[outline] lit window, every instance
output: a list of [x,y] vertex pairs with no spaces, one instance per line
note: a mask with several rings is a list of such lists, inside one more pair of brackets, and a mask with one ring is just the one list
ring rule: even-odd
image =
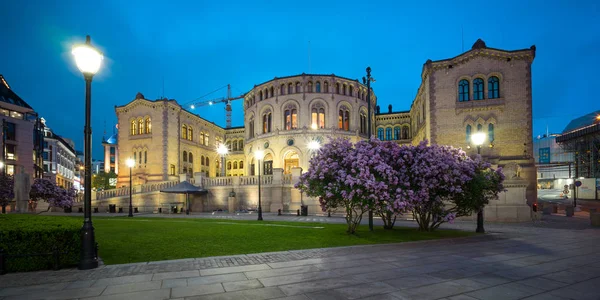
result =
[[139,126],[138,130],[138,134],[144,134],[144,121],[141,119],[139,119],[138,122]]
[[349,110],[346,106],[341,106],[338,113],[338,128],[344,130],[349,131],[349,121],[350,117]]
[[288,105],[285,110],[284,113],[285,130],[297,129],[297,109],[295,105]]
[[267,112],[263,113],[263,133],[267,133],[271,132],[272,119],[272,115],[271,111],[265,111]]
[[136,120],[132,120],[131,123],[131,130],[130,134],[132,135],[136,135],[137,133],[137,124]]
[[186,139],[187,139],[187,127],[184,123],[184,125],[182,125],[181,134],[181,138]]
[[147,134],[151,133],[151,119],[152,118],[148,117],[145,119],[146,127],[145,125],[146,133]]

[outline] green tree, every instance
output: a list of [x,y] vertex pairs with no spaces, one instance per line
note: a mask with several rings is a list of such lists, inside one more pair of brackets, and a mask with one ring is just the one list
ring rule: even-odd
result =
[[115,178],[117,178],[117,175],[113,172],[109,172],[111,173],[103,173],[95,174],[93,177],[92,184],[92,188],[97,189],[110,189],[115,188],[115,186],[111,186],[110,183],[110,179]]

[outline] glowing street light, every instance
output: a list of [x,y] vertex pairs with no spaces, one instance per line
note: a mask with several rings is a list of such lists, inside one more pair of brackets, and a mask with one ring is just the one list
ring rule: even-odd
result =
[[129,188],[130,186],[129,193],[129,212],[128,217],[133,217],[132,200],[132,169],[135,165],[135,160],[131,158],[130,158],[126,160],[126,164],[130,171],[130,177]]
[[225,175],[225,157],[228,153],[228,149],[226,145],[224,144],[220,144],[217,148],[217,152],[220,156],[221,154],[221,176],[224,177]]
[[315,140],[313,140],[309,142],[307,146],[309,150],[315,151],[320,149],[321,145],[320,145],[319,141]]
[[256,150],[254,153],[256,160],[257,158],[258,164],[258,220],[261,221],[263,220],[262,216],[261,195],[261,172],[260,167],[261,161],[264,157],[264,151],[262,150]]
[[81,232],[82,252],[78,268],[82,270],[97,268],[98,263],[94,232],[91,216],[91,187],[92,183],[91,174],[92,168],[91,161],[91,84],[93,76],[97,73],[101,65],[103,58],[103,54],[92,46],[90,36],[87,35],[85,44],[76,45],[72,51],[78,69],[83,73],[86,85],[85,114],[84,141],[84,163],[85,167],[84,188],[84,223]]
[[[486,134],[483,132],[478,132],[472,135],[471,134],[471,139],[472,143],[476,146],[478,150],[478,154],[480,155],[481,148],[486,139]],[[483,207],[482,207],[478,210],[477,217],[477,225],[476,232],[479,233],[483,233],[485,232],[483,224],[484,220],[483,211]]]
[[316,130],[318,129],[318,125],[315,123],[314,122],[311,126],[311,129]]

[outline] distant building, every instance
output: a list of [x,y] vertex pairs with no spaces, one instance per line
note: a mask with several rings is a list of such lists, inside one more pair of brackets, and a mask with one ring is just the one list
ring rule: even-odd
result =
[[534,155],[537,168],[537,174],[538,184],[540,180],[561,179],[572,178],[574,174],[574,170],[572,170],[574,159],[573,154],[567,151],[559,145],[556,141],[558,134],[545,135],[534,138],[533,144],[534,146]]
[[118,132],[107,138],[103,137],[104,155],[103,172],[108,173],[112,172],[113,173],[118,173]]
[[19,166],[23,166],[25,172],[35,178],[40,178],[43,174],[43,162],[42,158],[43,146],[43,134],[42,130],[43,126],[36,112],[22,99],[12,90],[4,77],[0,75],[0,119],[1,136],[0,159],[3,163],[4,167],[2,171],[10,174],[14,174]]
[[561,135],[556,138],[556,141],[567,151],[574,155],[574,177],[596,178],[600,178],[600,110],[599,110],[573,120],[566,126]]
[[50,128],[46,127],[44,130],[45,134],[44,147],[44,167],[45,177],[54,180],[58,186],[66,188],[74,187],[75,172],[75,168],[77,164],[76,152],[74,149],[74,144],[72,140],[64,138],[54,133]]

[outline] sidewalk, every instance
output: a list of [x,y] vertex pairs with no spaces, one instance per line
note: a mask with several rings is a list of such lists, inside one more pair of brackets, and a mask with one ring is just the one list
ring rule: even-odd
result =
[[[68,270],[8,274],[0,277],[0,299],[196,299],[368,299],[487,299],[598,299],[600,282],[600,230],[581,227],[575,230],[571,228],[574,219],[569,219],[569,224],[551,220],[552,216],[543,223],[511,224],[485,224],[489,234],[468,238],[395,244],[346,247],[292,251],[105,266],[89,271]],[[476,225],[467,221],[450,226],[472,228]],[[548,223],[558,228],[547,228]],[[264,216],[272,219],[278,216]]]

